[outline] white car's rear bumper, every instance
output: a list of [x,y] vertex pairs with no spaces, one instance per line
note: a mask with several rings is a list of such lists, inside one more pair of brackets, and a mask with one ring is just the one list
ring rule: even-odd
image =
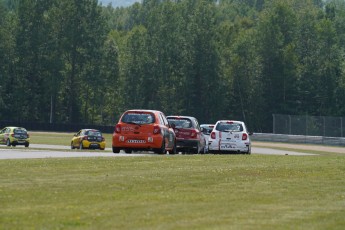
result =
[[223,142],[215,141],[217,142],[211,141],[209,143],[209,152],[246,152],[246,153],[250,151],[250,144],[242,142]]

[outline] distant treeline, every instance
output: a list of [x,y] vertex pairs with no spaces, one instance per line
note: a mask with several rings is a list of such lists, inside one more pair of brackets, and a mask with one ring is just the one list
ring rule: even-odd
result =
[[188,115],[197,117],[200,123],[213,123],[220,119],[237,119],[246,121],[252,132],[270,132],[272,128],[272,114],[345,116],[345,1],[341,0],[184,0],[145,0],[126,8],[114,8],[110,6],[100,6],[97,0],[0,0],[0,120],[10,120],[57,123],[82,123],[102,125],[113,125],[125,109],[138,108],[162,110],[166,115]]

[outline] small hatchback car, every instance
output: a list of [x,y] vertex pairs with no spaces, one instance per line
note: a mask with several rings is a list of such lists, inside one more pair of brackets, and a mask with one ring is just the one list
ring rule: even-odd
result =
[[201,130],[203,133],[205,137],[206,141],[206,152],[208,152],[208,148],[210,135],[214,127],[214,124],[201,124],[200,126]]
[[161,111],[153,110],[127,110],[120,118],[119,122],[116,124],[114,134],[113,132],[112,147],[113,153],[118,153],[123,149],[126,153],[130,153],[133,151],[137,151],[141,150],[146,151],[153,151],[156,153],[165,154],[168,150],[170,154],[175,154],[176,150],[175,135],[174,131],[170,126],[165,116]]
[[177,152],[194,153],[205,153],[206,149],[206,141],[205,137],[201,131],[201,129],[196,118],[188,116],[168,116],[167,119],[174,129],[176,135],[177,145]]
[[215,125],[211,133],[209,140],[209,153],[222,153],[231,152],[238,153],[251,154],[251,144],[250,137],[251,133],[249,133],[244,122],[240,121],[226,120],[219,120]]
[[72,139],[71,144],[71,149],[77,148],[82,149],[97,149],[104,150],[106,145],[105,139],[100,131],[95,129],[83,129],[76,133]]
[[26,129],[21,127],[6,127],[1,130],[0,131],[0,144],[5,144],[8,146],[24,145],[25,147],[29,147],[30,139]]

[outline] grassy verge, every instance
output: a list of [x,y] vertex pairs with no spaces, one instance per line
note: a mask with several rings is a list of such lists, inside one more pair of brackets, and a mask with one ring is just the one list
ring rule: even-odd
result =
[[345,225],[344,215],[345,211],[345,158],[341,156],[312,156],[226,155],[203,155],[183,156],[175,156],[51,159],[0,160],[0,229],[7,229],[343,229]]
[[[75,133],[54,132],[53,132],[30,132],[30,143],[35,144],[41,144],[60,145],[70,145],[70,143]],[[104,133],[103,134],[104,138],[105,137],[107,144],[107,146],[111,146],[112,134]]]

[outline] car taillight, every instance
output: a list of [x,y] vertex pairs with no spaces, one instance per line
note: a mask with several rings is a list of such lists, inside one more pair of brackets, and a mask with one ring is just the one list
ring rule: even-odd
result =
[[211,138],[214,139],[216,139],[216,133],[214,132],[211,133]]
[[121,133],[121,125],[119,124],[118,123],[115,127],[115,133]]
[[161,130],[159,126],[157,125],[155,125],[153,129],[153,134],[159,134]]
[[242,136],[242,140],[247,140],[248,136],[246,133],[243,133]]
[[197,137],[197,133],[196,130],[192,130],[190,136],[192,137],[190,138],[194,138]]

